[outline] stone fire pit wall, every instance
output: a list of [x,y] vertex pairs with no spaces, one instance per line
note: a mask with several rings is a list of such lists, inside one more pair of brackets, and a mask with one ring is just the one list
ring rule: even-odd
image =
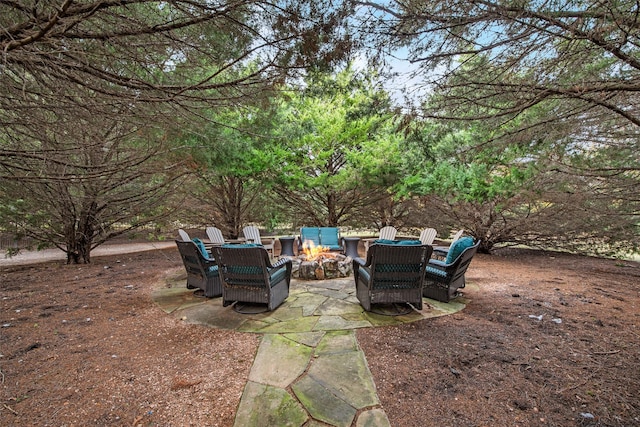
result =
[[292,277],[295,278],[311,280],[320,280],[344,277],[350,276],[352,272],[352,258],[341,254],[336,254],[326,257],[322,256],[317,259],[310,261],[306,260],[306,256],[302,255],[297,257],[291,257],[292,261]]

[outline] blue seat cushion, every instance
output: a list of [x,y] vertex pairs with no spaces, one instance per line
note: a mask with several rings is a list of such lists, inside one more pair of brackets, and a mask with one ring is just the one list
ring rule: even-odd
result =
[[224,248],[231,248],[235,249],[242,248],[246,248],[259,247],[263,246],[263,245],[255,243],[233,244],[234,243],[226,243],[221,246]]
[[362,278],[364,282],[368,283],[370,280],[370,273],[369,269],[363,266],[359,266],[358,271],[359,274]]
[[422,244],[420,240],[396,240],[380,239],[376,239],[375,241],[374,239],[374,244],[395,245],[405,246],[420,245]]
[[333,227],[320,227],[319,232],[320,242],[322,246],[326,246],[334,248],[340,248],[339,239],[339,233],[337,228]]
[[214,277],[219,275],[219,269],[218,265],[212,265],[214,266],[210,266],[207,271],[207,276],[210,277]]
[[193,238],[192,240],[196,245],[205,259],[209,260],[209,254],[204,244],[201,240],[197,238]]
[[316,246],[320,246],[320,231],[318,227],[301,227],[300,239],[303,245],[305,241],[311,241]]
[[441,277],[441,278],[445,278],[447,277],[447,273],[444,271],[433,267],[427,266],[426,269],[426,274],[429,274]]
[[285,268],[275,268],[269,270],[270,283],[272,287],[276,285],[278,283],[286,278],[287,269]]
[[454,262],[463,251],[468,248],[474,245],[473,237],[467,237],[460,238],[460,239],[453,243],[449,249],[445,262],[447,264]]

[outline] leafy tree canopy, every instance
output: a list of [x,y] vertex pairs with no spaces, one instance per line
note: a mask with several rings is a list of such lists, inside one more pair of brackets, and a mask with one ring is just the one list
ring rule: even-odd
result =
[[386,195],[388,189],[397,179],[398,156],[399,144],[388,96],[367,77],[348,69],[335,74],[314,74],[309,77],[305,89],[299,92],[289,92],[278,108],[278,115],[274,129],[274,140],[279,142],[273,148],[281,162],[273,170],[274,189],[287,204],[300,212],[297,222],[309,225],[326,225],[333,226],[367,220],[368,215],[362,215],[365,206]]

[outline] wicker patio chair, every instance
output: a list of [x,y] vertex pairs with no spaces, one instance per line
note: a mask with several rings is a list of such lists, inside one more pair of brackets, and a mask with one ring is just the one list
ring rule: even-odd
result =
[[175,240],[187,273],[187,288],[192,289],[198,288],[203,290],[206,297],[218,297],[222,295],[222,288],[217,264],[215,260],[204,256],[202,252],[192,240],[185,241]]
[[423,296],[432,299],[443,302],[447,302],[459,295],[458,289],[465,287],[465,274],[480,244],[480,240],[474,243],[472,237],[463,237],[452,244],[448,254],[444,261],[433,259],[430,260],[426,270],[423,291]]
[[260,233],[258,228],[254,226],[247,226],[243,228],[243,234],[246,240],[250,243],[255,243],[261,245],[268,251],[270,251],[272,259],[274,256],[274,239],[268,239],[263,242],[261,238]]
[[276,263],[272,265],[268,254],[264,247],[253,244],[245,244],[233,245],[229,244],[212,248],[219,266],[223,284],[223,307],[236,302],[266,304],[266,309],[270,311],[278,307],[288,297],[291,278],[292,262],[290,258],[282,258]]
[[372,311],[372,305],[377,304],[409,303],[419,310],[422,309],[422,289],[426,267],[432,251],[432,246],[421,245],[419,241],[413,241],[417,244],[384,244],[374,243],[368,250],[366,262],[360,258],[355,258],[353,262],[353,268],[356,287],[356,295],[361,304],[366,311]]

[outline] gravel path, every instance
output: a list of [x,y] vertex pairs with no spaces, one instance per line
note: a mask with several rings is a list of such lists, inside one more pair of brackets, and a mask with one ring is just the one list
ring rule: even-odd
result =
[[[163,249],[170,247],[175,246],[175,242],[171,241],[159,241],[157,242],[127,243],[125,244],[106,244],[98,247],[91,252],[91,257],[128,253],[141,252],[150,250]],[[21,265],[58,260],[66,262],[66,254],[62,251],[58,249],[46,249],[38,251],[28,251],[24,250],[12,257],[6,257],[0,258],[0,266]]]

